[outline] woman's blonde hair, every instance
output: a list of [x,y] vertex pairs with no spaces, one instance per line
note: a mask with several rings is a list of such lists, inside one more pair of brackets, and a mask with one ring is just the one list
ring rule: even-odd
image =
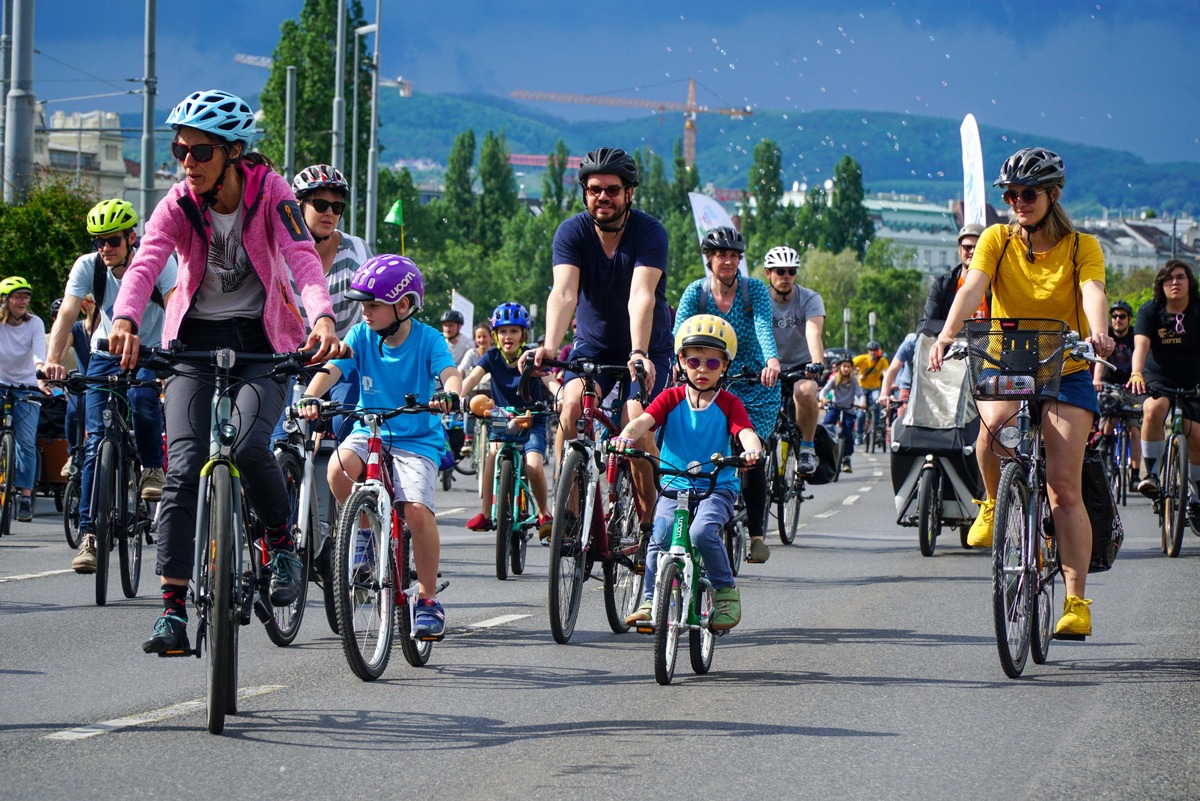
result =
[[[1064,185],[1060,182],[1045,187],[1047,192],[1057,192],[1058,196],[1051,196],[1051,207],[1041,227],[1047,239],[1055,244],[1074,232],[1073,224],[1069,216],[1063,207],[1058,201]],[[1010,238],[1019,235],[1022,227],[1018,222],[1014,211],[1010,210],[1009,215],[1008,230]]]

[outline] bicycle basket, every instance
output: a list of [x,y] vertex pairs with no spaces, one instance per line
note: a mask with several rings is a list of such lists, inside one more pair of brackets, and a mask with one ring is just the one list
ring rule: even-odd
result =
[[1042,396],[1057,397],[1061,380],[1068,326],[1060,320],[1021,318],[989,318],[964,321],[964,329],[968,346],[968,366],[973,396],[978,400],[1009,400]]
[[521,418],[511,417],[509,413],[500,408],[492,408],[488,420],[489,442],[512,442],[523,443],[529,440],[531,426],[519,427],[515,422]]

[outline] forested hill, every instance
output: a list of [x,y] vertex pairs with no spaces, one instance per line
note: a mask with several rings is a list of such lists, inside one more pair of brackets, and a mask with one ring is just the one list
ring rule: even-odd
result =
[[[848,153],[862,165],[867,192],[892,191],[921,194],[936,202],[961,195],[962,171],[958,120],[879,112],[841,111],[787,112],[760,110],[740,121],[719,115],[698,114],[697,159],[701,180],[719,187],[743,188],[754,145],[761,139],[772,139],[780,145],[786,186],[795,181],[820,182],[831,176],[835,162]],[[603,144],[656,149],[670,165],[674,144],[682,135],[681,113],[651,114],[631,120],[608,122],[569,122],[502,97],[414,94],[408,99],[387,91],[381,107],[381,164],[401,159],[427,158],[444,164],[455,136],[470,127],[480,137],[489,130],[505,133],[511,153],[545,154],[562,138],[573,155]],[[1036,136],[1036,130],[1025,133],[982,126],[981,137],[988,183],[1005,157],[1020,147],[1043,145],[1063,155],[1068,171],[1066,202],[1074,213],[1098,214],[1102,206],[1132,210],[1153,209],[1159,212],[1200,212],[1200,162],[1150,163],[1130,153]],[[540,178],[531,173],[525,182],[530,193],[540,192]],[[1000,205],[999,192],[992,189],[991,203]],[[547,111],[554,111],[555,104],[544,104]]]

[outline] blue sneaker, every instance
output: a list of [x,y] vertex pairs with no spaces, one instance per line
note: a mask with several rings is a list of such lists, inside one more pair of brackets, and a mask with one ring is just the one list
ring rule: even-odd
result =
[[271,561],[272,573],[270,584],[270,604],[275,607],[285,607],[291,605],[297,597],[300,589],[302,563],[294,551],[279,550],[274,553]]
[[145,653],[158,654],[191,650],[187,634],[187,618],[164,613],[156,621],[152,636],[141,645]]
[[440,638],[444,635],[445,627],[445,610],[437,599],[424,599],[417,602],[415,610],[415,617],[414,636],[419,639],[430,638]]

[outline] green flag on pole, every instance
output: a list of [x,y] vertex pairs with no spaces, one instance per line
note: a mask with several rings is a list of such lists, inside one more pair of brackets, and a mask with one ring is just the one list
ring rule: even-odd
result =
[[404,226],[402,208],[402,203],[401,199],[397,199],[389,211],[384,222],[400,226]]

